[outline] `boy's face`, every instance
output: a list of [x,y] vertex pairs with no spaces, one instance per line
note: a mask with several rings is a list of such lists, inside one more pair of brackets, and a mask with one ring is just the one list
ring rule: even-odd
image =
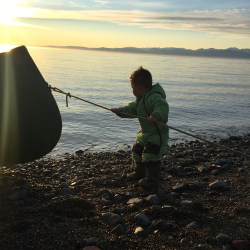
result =
[[143,90],[143,89],[141,84],[131,82],[131,85],[134,96],[138,98],[141,98],[143,95],[144,94],[142,90]]

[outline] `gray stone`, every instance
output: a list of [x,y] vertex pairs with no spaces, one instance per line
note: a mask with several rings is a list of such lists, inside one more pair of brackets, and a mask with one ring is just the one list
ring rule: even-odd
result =
[[177,175],[178,174],[180,170],[174,167],[173,167],[167,170],[167,172],[168,174],[173,175]]
[[232,240],[232,237],[229,236],[223,233],[220,233],[216,238],[219,243],[224,244],[231,244]]
[[118,224],[112,231],[112,233],[118,235],[118,236],[123,235],[124,235],[126,231],[125,230],[124,226],[120,224]]
[[130,199],[127,203],[128,204],[135,204],[139,206],[142,206],[144,202],[144,200],[139,198],[134,198]]
[[168,194],[163,190],[161,189],[158,189],[157,192],[159,196],[164,197]]
[[105,189],[102,190],[97,193],[97,194],[98,197],[103,196],[101,195],[105,194],[109,193],[109,191]]
[[115,200],[119,202],[123,200],[123,196],[119,194],[116,194],[114,197]]
[[179,203],[183,206],[192,206],[193,205],[193,201],[189,201],[186,200],[182,201]]
[[186,190],[188,187],[188,185],[184,183],[177,183],[176,185],[172,187],[173,190],[177,192],[180,192]]
[[62,182],[60,185],[61,188],[68,188],[69,186],[69,184],[65,182]]
[[230,244],[225,244],[222,249],[223,250],[232,250],[232,248]]
[[137,225],[138,224],[140,226],[148,226],[152,223],[151,222],[146,215],[142,214],[137,214],[134,218],[134,219]]
[[64,196],[67,195],[73,195],[74,194],[71,190],[67,188],[63,188],[61,191],[60,195]]
[[209,185],[210,188],[215,189],[221,189],[225,187],[227,185],[223,182],[219,181],[216,181],[210,184]]
[[158,205],[160,202],[159,197],[155,195],[151,195],[146,198],[146,202],[151,205]]
[[194,172],[196,169],[192,167],[185,167],[184,170],[185,173]]
[[164,222],[160,220],[160,221],[155,222],[154,225],[154,229],[165,232],[166,231],[167,231],[171,228],[172,224],[167,224]]
[[185,227],[189,228],[194,229],[194,230],[199,228],[199,225],[194,221],[192,222]]
[[169,213],[174,211],[174,207],[166,205],[163,205],[165,206],[161,206],[163,207],[161,208],[163,212]]
[[102,206],[112,206],[113,204],[113,202],[109,200],[103,199],[102,199],[100,203]]
[[200,171],[202,173],[208,173],[209,171],[207,167],[200,166],[199,168],[198,166],[198,171]]
[[26,199],[27,195],[27,191],[26,190],[23,190],[16,192],[12,194],[9,196],[8,197],[11,201],[15,201],[23,199]]
[[107,212],[109,213],[103,213],[102,216],[102,220],[111,225],[117,225],[122,223],[123,222],[122,217],[114,213]]
[[138,227],[136,228],[134,233],[136,237],[146,237],[147,235],[145,231],[142,227]]

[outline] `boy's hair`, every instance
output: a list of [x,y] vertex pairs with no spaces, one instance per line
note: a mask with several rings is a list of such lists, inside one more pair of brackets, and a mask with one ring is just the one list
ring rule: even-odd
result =
[[145,88],[150,89],[152,88],[152,76],[150,72],[142,67],[141,65],[138,69],[131,74],[130,79],[131,84],[133,83],[137,83],[142,84]]

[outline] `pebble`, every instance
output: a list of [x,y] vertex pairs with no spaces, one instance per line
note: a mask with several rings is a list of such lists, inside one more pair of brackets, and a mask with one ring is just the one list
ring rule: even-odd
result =
[[223,182],[219,181],[216,181],[210,184],[209,185],[210,188],[214,189],[218,190],[216,189],[221,189],[225,187],[227,185]]
[[188,185],[184,183],[177,183],[176,185],[172,187],[173,190],[177,192],[181,192],[187,189],[188,187]]
[[194,221],[192,222],[185,227],[189,228],[194,229],[194,230],[199,228],[199,225]]
[[207,167],[200,166],[199,168],[198,166],[198,171],[200,171],[202,173],[208,173],[209,171]]
[[193,205],[193,201],[183,200],[185,201],[181,201],[180,204],[183,206],[192,206]]
[[237,250],[245,249],[245,248],[250,246],[250,242],[247,240],[233,240],[232,243],[232,247]]
[[190,239],[188,238],[182,238],[180,241],[180,242],[182,245],[186,245],[190,244]]
[[135,236],[138,237],[146,237],[147,235],[145,231],[142,227],[137,227],[134,232]]
[[159,197],[155,195],[151,195],[147,197],[146,198],[146,202],[151,205],[158,205],[160,202]]
[[118,236],[123,235],[124,235],[126,231],[125,230],[124,226],[120,224],[118,224],[112,231],[112,233],[118,235]]
[[169,230],[171,228],[172,224],[167,224],[161,220],[156,222],[155,221],[154,226],[153,224],[154,229],[165,232]]
[[118,194],[117,193],[114,197],[115,200],[119,202],[122,201],[124,200],[122,199],[124,199],[122,195]]
[[232,239],[233,238],[223,233],[220,233],[216,238],[219,243],[224,244],[231,244]]
[[137,205],[135,204],[129,204],[127,207],[127,211],[130,212],[137,211],[141,208]]
[[105,194],[109,193],[109,191],[105,189],[104,189],[100,191],[99,191],[97,195],[99,197],[103,195],[104,194]]
[[112,206],[113,204],[113,202],[109,200],[103,199],[102,199],[100,203],[102,206]]
[[67,188],[63,188],[61,191],[60,195],[64,196],[67,195],[73,195],[74,194],[72,190],[71,192],[71,190]]
[[160,189],[158,189],[157,192],[160,197],[165,197],[167,194],[164,190]]
[[126,203],[129,204],[135,204],[139,206],[142,206],[144,204],[144,200],[140,198],[133,198],[129,199],[130,200]]
[[107,212],[109,213],[103,213],[101,219],[102,217],[102,220],[111,225],[115,225],[122,224],[123,222],[123,221],[122,217],[114,213]]
[[206,209],[203,204],[202,201],[198,200],[195,200],[192,205],[192,208],[195,210],[202,212],[204,212]]
[[137,214],[134,218],[134,220],[136,223],[137,224],[140,226],[148,226],[152,223],[151,222],[146,215],[142,214]]

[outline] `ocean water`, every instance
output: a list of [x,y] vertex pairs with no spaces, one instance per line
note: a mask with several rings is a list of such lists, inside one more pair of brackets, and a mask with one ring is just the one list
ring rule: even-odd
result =
[[[129,75],[141,65],[152,73],[154,83],[159,82],[165,90],[170,109],[168,125],[212,141],[232,135],[242,135],[250,131],[250,60],[236,59],[190,57],[132,54],[74,50],[35,48],[29,47],[28,51],[45,79],[49,84],[73,95],[109,108],[113,108],[125,105],[134,100],[129,81]],[[79,149],[86,152],[115,151],[128,148],[133,145],[139,127],[137,119],[122,119],[109,111],[69,97],[69,107],[66,107],[65,96],[56,92],[52,92],[59,107],[63,123],[62,135],[56,147],[48,156],[57,157],[67,153],[72,153]],[[196,139],[170,129],[170,136],[169,145]]]

